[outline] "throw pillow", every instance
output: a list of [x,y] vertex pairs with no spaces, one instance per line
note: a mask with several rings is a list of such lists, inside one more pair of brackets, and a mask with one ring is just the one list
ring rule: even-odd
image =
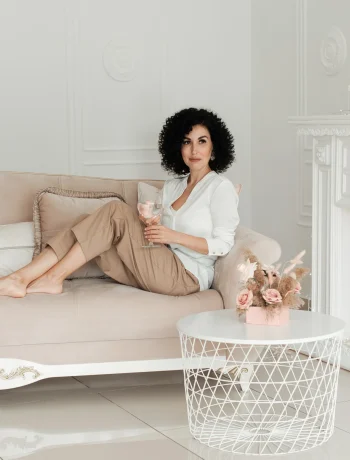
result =
[[23,267],[31,262],[34,250],[34,227],[33,222],[23,222],[4,225],[0,225],[0,277],[6,276]]
[[[33,208],[34,234],[35,247],[34,252],[34,257],[40,253],[44,248],[49,239],[54,236],[60,231],[74,226],[80,216],[84,214],[91,214],[96,210],[111,200],[118,200],[125,201],[123,197],[114,192],[83,192],[70,190],[66,190],[54,187],[50,187],[39,191],[36,195]],[[68,279],[94,277],[102,277],[106,276],[97,265],[93,259],[69,276]]]

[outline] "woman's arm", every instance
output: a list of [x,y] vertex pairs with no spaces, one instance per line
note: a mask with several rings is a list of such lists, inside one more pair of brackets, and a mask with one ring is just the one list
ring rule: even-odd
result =
[[146,238],[150,241],[154,243],[169,244],[178,244],[200,253],[206,255],[208,254],[208,244],[206,239],[201,237],[197,237],[173,230],[169,228],[165,227],[161,225],[153,225],[149,227],[146,227],[144,232]]
[[206,239],[202,237],[197,237],[183,233],[179,232],[177,232],[179,236],[178,239],[178,244],[179,244],[199,253],[206,255],[208,255],[209,250],[208,248],[208,244]]
[[206,238],[209,250],[208,255],[223,256],[230,251],[234,244],[234,240],[236,229],[240,221],[238,213],[238,204],[239,198],[234,186],[229,180],[224,180],[218,185],[211,198],[210,209],[213,226],[211,238]]

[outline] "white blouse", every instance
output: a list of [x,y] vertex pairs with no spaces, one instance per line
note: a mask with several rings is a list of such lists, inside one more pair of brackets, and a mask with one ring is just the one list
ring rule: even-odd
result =
[[214,264],[218,256],[225,256],[233,246],[235,231],[239,221],[239,217],[237,209],[238,203],[238,195],[232,183],[226,178],[211,171],[195,185],[187,200],[179,210],[175,211],[171,206],[183,193],[186,189],[188,176],[183,178],[167,180],[164,185],[162,199],[164,210],[162,220],[163,225],[174,230],[198,237],[202,237],[207,240],[209,253],[205,255],[177,244],[169,244],[170,248],[179,258],[187,270],[198,278],[201,290],[209,289],[213,281],[214,275]]

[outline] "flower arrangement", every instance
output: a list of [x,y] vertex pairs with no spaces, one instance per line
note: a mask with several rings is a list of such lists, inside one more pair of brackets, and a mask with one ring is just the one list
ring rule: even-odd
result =
[[303,277],[310,272],[309,268],[298,267],[303,263],[302,258],[305,254],[305,250],[301,252],[294,258],[289,261],[281,268],[281,263],[274,266],[263,265],[251,251],[245,250],[246,261],[237,267],[241,275],[240,279],[242,287],[236,298],[236,304],[237,310],[240,314],[247,310],[252,306],[265,307],[267,312],[272,314],[283,306],[297,309],[301,307],[304,303],[300,296],[301,288],[300,282]]

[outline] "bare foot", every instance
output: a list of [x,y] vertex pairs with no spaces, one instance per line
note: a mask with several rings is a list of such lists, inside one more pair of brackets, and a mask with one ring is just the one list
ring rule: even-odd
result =
[[39,293],[58,294],[62,293],[63,289],[62,281],[55,280],[45,274],[40,277],[29,284],[26,291],[28,293]]
[[26,294],[26,284],[23,279],[18,276],[14,274],[11,274],[5,277],[0,278],[0,296],[7,296],[17,298],[23,298]]

